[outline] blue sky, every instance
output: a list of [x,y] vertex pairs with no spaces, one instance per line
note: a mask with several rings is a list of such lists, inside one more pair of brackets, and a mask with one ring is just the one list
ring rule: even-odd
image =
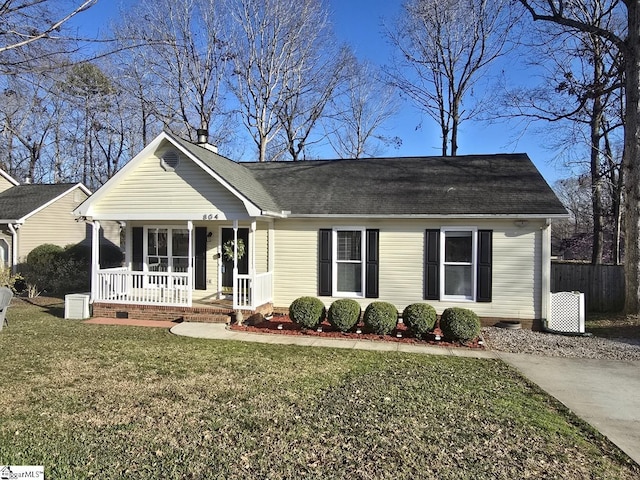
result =
[[[328,0],[333,22],[339,41],[350,44],[359,58],[369,60],[382,66],[391,56],[391,48],[383,32],[382,23],[391,23],[400,10],[401,1],[397,0]],[[549,184],[571,173],[558,166],[554,153],[546,148],[544,135],[540,132],[544,125],[523,132],[520,127],[521,122],[513,121],[492,125],[481,122],[467,121],[461,125],[459,137],[459,154],[504,153],[525,152],[530,156]],[[422,114],[412,104],[404,103],[398,116],[385,134],[402,138],[402,145],[400,149],[391,148],[384,153],[389,156],[410,156],[439,155],[441,142],[438,127],[430,118]],[[116,19],[120,6],[132,0],[99,0],[97,4],[76,18],[74,22],[85,35],[97,36],[99,30],[106,30],[109,22]],[[318,154],[327,158],[336,157],[332,150]]]

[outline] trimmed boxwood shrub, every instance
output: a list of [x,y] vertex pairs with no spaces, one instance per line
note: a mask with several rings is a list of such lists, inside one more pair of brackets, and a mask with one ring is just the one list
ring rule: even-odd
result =
[[353,328],[358,322],[361,312],[361,308],[358,302],[352,299],[338,299],[332,303],[328,311],[328,319],[332,326],[341,331],[346,332]]
[[292,302],[289,308],[289,315],[292,321],[305,328],[314,329],[326,318],[326,309],[322,301],[314,297],[300,297]]
[[452,307],[444,310],[441,316],[440,323],[440,327],[445,337],[450,339],[464,342],[474,339],[479,336],[481,327],[480,321],[477,315],[472,311],[468,309],[457,307]]
[[366,309],[364,315],[364,320],[365,326],[376,334],[385,335],[391,333],[397,325],[398,312],[395,306],[387,302],[372,302]]
[[414,303],[405,308],[402,315],[403,321],[407,326],[416,336],[420,337],[433,330],[437,319],[436,310],[430,304],[424,303]]

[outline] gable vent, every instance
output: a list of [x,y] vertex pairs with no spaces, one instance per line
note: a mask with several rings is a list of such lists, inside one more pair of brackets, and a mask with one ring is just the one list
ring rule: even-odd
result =
[[176,168],[179,163],[179,156],[177,152],[173,150],[169,150],[163,154],[161,158],[161,162],[162,166],[165,170],[172,171]]

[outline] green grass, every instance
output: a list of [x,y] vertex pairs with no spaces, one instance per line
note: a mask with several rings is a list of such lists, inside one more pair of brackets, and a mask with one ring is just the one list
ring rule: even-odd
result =
[[639,476],[639,469],[607,440],[500,361],[227,342],[176,337],[161,329],[91,325],[58,318],[39,306],[12,306],[9,311],[10,326],[1,332],[0,464],[44,465],[48,479],[123,478],[270,478],[438,479],[591,478],[631,479]]

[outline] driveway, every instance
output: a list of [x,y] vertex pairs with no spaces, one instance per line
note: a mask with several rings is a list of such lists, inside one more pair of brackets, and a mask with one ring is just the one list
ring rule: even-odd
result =
[[495,352],[503,360],[517,369],[525,376],[561,402],[577,415],[597,429],[640,465],[640,361],[621,361],[574,358],[564,358]]

